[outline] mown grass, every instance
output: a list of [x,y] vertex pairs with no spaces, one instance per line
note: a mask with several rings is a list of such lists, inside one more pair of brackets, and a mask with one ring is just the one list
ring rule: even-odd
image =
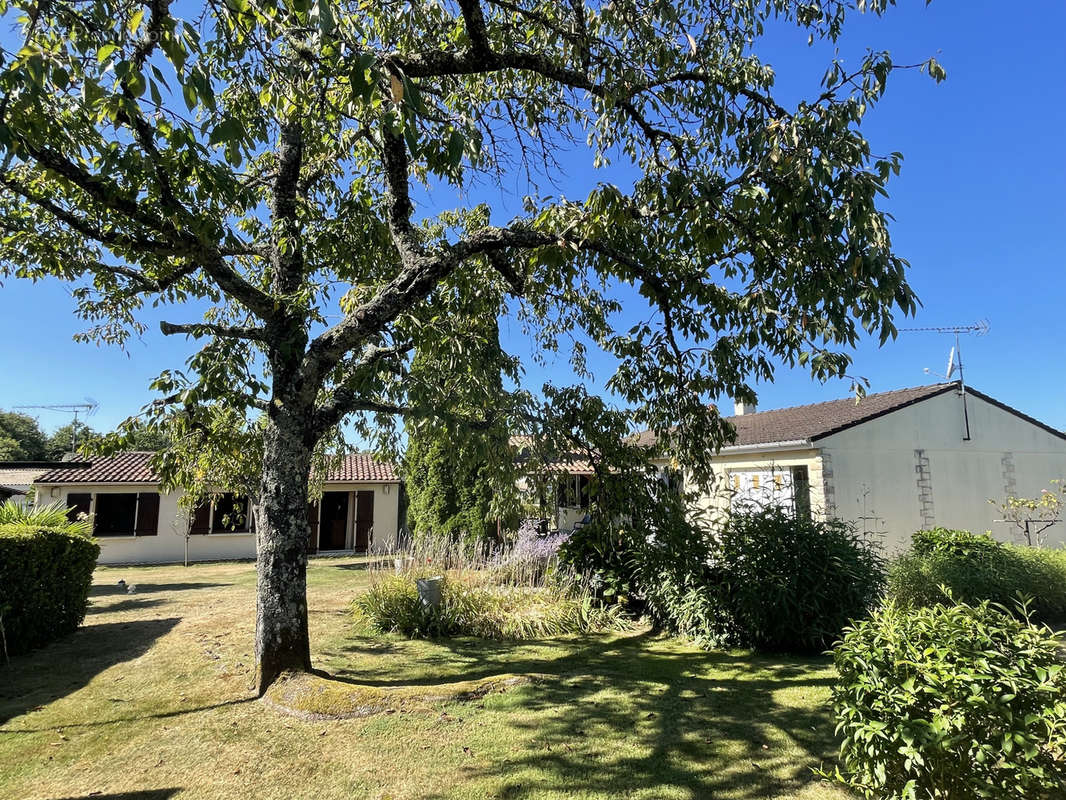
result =
[[[314,562],[309,572],[311,626],[315,665],[354,687],[402,688],[406,697],[427,686],[423,702],[397,705],[367,716],[325,721],[289,717],[253,698],[251,645],[254,622],[254,568],[248,564],[98,569],[86,626],[65,640],[0,667],[0,797],[7,798],[361,798],[787,798],[842,800],[844,792],[816,781],[809,769],[833,755],[832,724],[826,705],[833,670],[825,659],[788,659],[704,651],[642,629],[625,634],[575,637],[518,644],[472,640],[412,641],[358,631],[348,615],[352,597],[368,585],[363,561],[329,559]],[[494,693],[447,696],[436,684],[485,681],[504,674],[537,676]],[[138,589],[131,595],[115,586],[120,577]]]

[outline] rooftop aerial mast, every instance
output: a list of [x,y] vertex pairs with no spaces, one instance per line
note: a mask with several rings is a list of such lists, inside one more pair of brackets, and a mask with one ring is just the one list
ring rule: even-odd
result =
[[960,334],[973,334],[981,337],[991,329],[987,320],[980,320],[975,323],[967,325],[900,328],[899,332],[922,332],[945,333],[954,335],[955,343],[949,354],[949,360],[946,374],[942,376],[933,372],[928,367],[924,369],[925,373],[932,374],[942,377],[949,381],[957,368],[959,376],[960,393],[963,403],[963,415],[965,434],[962,440],[967,441],[971,440],[968,413],[967,400],[960,340]]
[[82,403],[60,404],[28,405],[13,406],[17,409],[26,409],[47,410],[73,414],[71,452],[77,452],[77,439],[79,419],[79,414],[86,416],[92,416],[100,405],[91,398],[85,398],[86,402]]

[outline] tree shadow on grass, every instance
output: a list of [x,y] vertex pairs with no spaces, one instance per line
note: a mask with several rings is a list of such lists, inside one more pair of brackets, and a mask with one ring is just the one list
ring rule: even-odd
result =
[[138,611],[166,604],[166,600],[155,598],[140,598],[132,597],[127,599],[117,600],[110,603],[92,602],[87,609],[87,614],[110,613],[128,611]]
[[116,664],[134,659],[144,654],[158,638],[170,631],[181,620],[174,618],[84,625],[72,634],[28,654],[13,657],[10,663],[0,669],[0,723],[56,700],[83,687],[98,674]]
[[[485,677],[502,672],[544,675],[536,684],[511,693],[488,706],[506,714],[519,746],[504,760],[468,769],[478,778],[498,785],[494,796],[510,800],[566,792],[573,795],[723,797],[753,800],[794,792],[817,780],[810,770],[835,756],[832,713],[824,701],[825,689],[831,682],[825,658],[764,656],[676,647],[650,632],[620,637],[588,637],[537,643],[540,647],[473,640],[437,641],[447,652],[445,674],[429,665],[425,678],[405,681],[406,685]],[[365,671],[358,682],[387,686],[399,683],[384,676],[367,676]]]
[[[160,592],[185,591],[212,588],[223,588],[235,585],[231,583],[205,582],[157,583],[146,583],[134,582],[135,594],[150,594]],[[129,594],[129,586],[113,584],[94,584],[89,593],[90,598],[117,595],[124,595]]]
[[317,567],[325,567],[342,570],[351,571],[366,571],[368,568],[368,562],[362,562],[330,564],[327,561],[312,561],[311,564]]

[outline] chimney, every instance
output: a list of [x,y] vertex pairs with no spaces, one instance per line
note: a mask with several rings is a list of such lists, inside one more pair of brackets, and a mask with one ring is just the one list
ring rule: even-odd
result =
[[741,416],[754,413],[756,410],[756,404],[734,399],[734,416]]

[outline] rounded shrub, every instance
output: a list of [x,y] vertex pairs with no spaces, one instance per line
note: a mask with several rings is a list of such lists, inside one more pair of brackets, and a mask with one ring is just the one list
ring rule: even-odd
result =
[[8,654],[25,652],[73,631],[82,623],[86,612],[93,571],[99,554],[99,544],[80,533],[48,529],[29,529],[20,524],[0,525],[0,612]]
[[769,651],[820,652],[837,639],[850,620],[865,616],[879,596],[884,582],[883,560],[876,549],[853,527],[839,520],[800,519],[777,508],[770,508],[734,513],[710,543],[710,562],[702,576],[688,575],[666,581],[662,590],[673,594],[673,618],[684,621],[680,631],[722,646],[737,646]]
[[986,602],[978,605],[940,605],[910,610],[891,602],[868,619],[852,626],[833,652],[839,678],[831,695],[842,742],[834,777],[866,797],[888,800],[968,800],[980,798],[1047,800],[1066,796],[1066,667],[1060,642],[1050,629],[1019,619]]

